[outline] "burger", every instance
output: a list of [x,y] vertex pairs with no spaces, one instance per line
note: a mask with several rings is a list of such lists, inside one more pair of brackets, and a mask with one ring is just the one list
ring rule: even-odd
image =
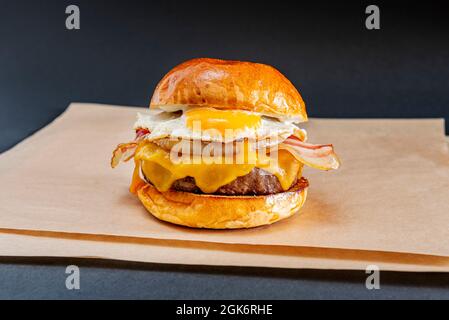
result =
[[273,67],[258,63],[201,58],[187,61],[177,66],[167,73],[158,84],[153,94],[148,112],[138,114],[134,128],[136,135],[134,141],[119,144],[113,153],[110,166],[115,167],[122,161],[134,160],[135,167],[130,188],[150,213],[158,219],[175,224],[196,228],[227,229],[247,228],[270,224],[293,215],[302,207],[306,199],[309,182],[302,175],[303,165],[322,170],[338,169],[339,161],[331,144],[311,144],[306,142],[308,134],[297,125],[307,120],[306,107],[300,94],[290,81]]

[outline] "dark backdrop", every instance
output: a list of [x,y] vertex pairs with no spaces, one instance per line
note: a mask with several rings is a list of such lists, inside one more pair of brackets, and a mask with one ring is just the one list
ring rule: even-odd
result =
[[[160,1],[102,1],[94,0],[46,1],[0,0],[0,152],[9,148],[56,117],[73,101],[96,102],[127,105],[147,105],[155,85],[164,74],[176,64],[193,57],[210,57],[256,61],[274,65],[289,77],[302,93],[312,117],[449,117],[449,10],[443,2],[424,1],[420,4],[392,1],[386,3],[372,1],[381,8],[381,30],[367,31],[364,24],[367,1],[310,1],[294,5],[278,1]],[[168,266],[84,261],[27,260],[18,258],[0,261],[0,298],[59,297],[246,298],[448,298],[448,275],[382,273],[382,290],[367,291],[364,286],[365,272],[278,270],[236,268]],[[84,281],[82,292],[68,292],[63,285],[65,265],[72,263],[81,265]],[[76,3],[81,9],[81,31],[65,30],[65,7]]]
[[[83,101],[146,106],[158,81],[170,68],[187,59],[195,57],[211,57],[257,61],[273,65],[286,74],[302,93],[312,117],[449,117],[449,7],[442,2],[425,1],[420,5],[397,1],[382,2],[374,1],[381,8],[381,30],[368,31],[364,26],[366,1],[320,1],[292,4],[280,1],[102,1],[94,0],[46,1],[0,0],[0,131],[1,137],[0,150],[5,150],[50,121],[64,110],[71,101]],[[65,7],[70,4],[78,4],[81,12],[81,30],[69,31],[65,28]]]

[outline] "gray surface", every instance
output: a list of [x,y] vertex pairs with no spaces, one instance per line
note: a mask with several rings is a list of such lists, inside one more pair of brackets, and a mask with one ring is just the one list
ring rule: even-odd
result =
[[[449,274],[398,273],[390,272],[381,273],[381,289],[368,291],[365,287],[365,272],[266,269],[256,268],[234,268],[148,264],[93,260],[67,259],[43,259],[31,260],[3,259],[0,269],[0,298],[38,299],[90,299],[94,298],[109,299],[117,298],[122,299],[449,299]],[[65,267],[72,264],[79,265],[81,278],[80,290],[68,291],[65,286]]]
[[[449,117],[449,26],[448,11],[443,2],[426,1],[426,5],[381,4],[381,31],[367,31],[364,27],[364,6],[360,1],[314,2],[290,7],[277,1],[272,5],[251,5],[240,3],[238,7],[205,1],[201,4],[179,1],[121,1],[77,0],[81,13],[81,30],[72,32],[64,29],[65,9],[72,1],[0,0],[0,151],[4,151],[51,121],[73,101],[82,101],[129,105],[147,105],[153,88],[164,73],[176,64],[189,58],[205,56],[265,62],[277,66],[299,87],[308,105],[310,115],[316,117]],[[449,298],[449,279],[447,274],[381,273],[381,291],[367,291],[364,286],[364,272],[294,271],[271,269],[191,267],[97,261],[49,259],[15,259],[1,258],[0,263],[0,298],[264,298],[306,299],[311,298]],[[77,292],[65,290],[65,266],[74,263],[81,267],[81,290]]]

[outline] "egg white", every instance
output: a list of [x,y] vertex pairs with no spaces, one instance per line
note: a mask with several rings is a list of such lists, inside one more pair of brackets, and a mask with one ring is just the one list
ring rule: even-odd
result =
[[143,128],[148,129],[151,133],[145,138],[151,141],[167,138],[197,140],[226,143],[239,140],[246,138],[256,140],[272,140],[278,143],[293,134],[298,128],[295,124],[288,122],[282,122],[276,119],[262,116],[260,124],[257,128],[246,128],[238,130],[234,130],[231,135],[225,135],[219,134],[210,130],[199,132],[194,131],[186,126],[186,117],[184,111],[174,112],[166,112],[162,110],[151,110],[145,114],[137,113],[137,120],[134,125],[134,129]]

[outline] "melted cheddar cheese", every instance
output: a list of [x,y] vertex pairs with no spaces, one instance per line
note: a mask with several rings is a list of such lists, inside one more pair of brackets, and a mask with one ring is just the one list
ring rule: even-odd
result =
[[226,164],[224,160],[222,163],[173,163],[170,158],[170,153],[153,143],[145,141],[141,142],[135,153],[135,162],[136,166],[133,177],[133,181],[131,185],[131,192],[135,192],[141,186],[142,182],[139,176],[140,169],[145,176],[159,191],[163,192],[169,190],[174,181],[187,177],[193,177],[198,187],[205,193],[213,193],[222,186],[234,181],[237,177],[247,175],[252,171],[255,166],[269,172],[277,177],[283,189],[288,190],[296,177],[301,177],[302,164],[298,161],[286,150],[278,150],[278,161],[270,161],[269,157],[258,157],[256,151],[247,158],[254,159],[256,157],[255,161],[238,164]]

